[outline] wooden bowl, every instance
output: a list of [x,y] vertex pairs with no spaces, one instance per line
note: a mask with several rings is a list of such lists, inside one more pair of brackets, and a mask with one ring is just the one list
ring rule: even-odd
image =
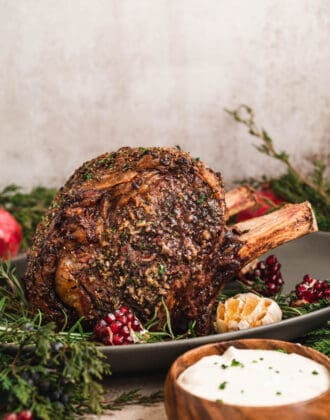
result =
[[228,347],[233,346],[240,349],[266,349],[270,350],[283,349],[290,353],[296,353],[309,358],[325,366],[330,374],[330,359],[326,356],[312,349],[296,344],[277,340],[255,339],[243,339],[241,340],[229,341],[206,345],[189,351],[180,356],[173,364],[170,369],[165,384],[165,406],[167,415],[169,420],[205,420],[212,419],[241,420],[245,419],[254,420],[288,420],[297,419],[314,420],[329,419],[330,407],[330,389],[315,398],[297,403],[273,406],[258,407],[221,404],[193,395],[182,388],[177,381],[178,376],[187,368],[205,356],[212,355],[222,355]]

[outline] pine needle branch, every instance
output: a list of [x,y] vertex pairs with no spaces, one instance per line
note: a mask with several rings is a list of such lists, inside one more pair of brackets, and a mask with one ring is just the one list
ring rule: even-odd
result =
[[157,391],[149,395],[145,395],[141,394],[139,389],[135,389],[121,394],[120,396],[113,400],[107,401],[103,401],[103,408],[109,410],[118,411],[129,405],[140,405],[149,406],[159,402],[163,401],[163,391]]

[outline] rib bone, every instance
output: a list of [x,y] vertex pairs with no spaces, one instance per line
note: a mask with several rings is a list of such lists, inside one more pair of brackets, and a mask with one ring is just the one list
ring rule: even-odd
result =
[[256,203],[256,198],[253,189],[248,186],[242,185],[227,192],[225,198],[227,210],[227,216],[228,218],[246,209],[253,207]]
[[272,249],[284,243],[318,230],[316,219],[310,203],[306,202],[299,204],[288,204],[282,207],[281,209],[269,214],[238,223],[232,227],[232,230],[239,235],[239,239],[244,243],[238,254],[244,266],[254,259]]

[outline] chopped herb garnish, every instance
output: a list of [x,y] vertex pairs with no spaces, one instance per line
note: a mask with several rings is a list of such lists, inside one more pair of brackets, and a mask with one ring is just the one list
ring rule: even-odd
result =
[[87,180],[91,180],[93,177],[92,172],[91,174],[90,172],[86,174],[85,179]]
[[262,357],[260,357],[259,360],[263,361],[265,359]]
[[206,198],[206,195],[204,194],[203,193],[201,197],[198,201],[198,204],[203,204]]
[[280,396],[278,395],[282,395],[282,392],[278,391],[277,390],[276,395]]
[[223,404],[223,400],[219,399],[216,399],[216,403],[221,404]]
[[235,359],[233,359],[231,363],[232,368],[233,367],[237,367],[239,366],[243,368],[244,366],[243,364]]
[[164,265],[161,264],[159,267],[159,273],[160,275],[164,275],[165,271],[165,269]]
[[256,360],[252,360],[252,363],[258,363],[258,361]]
[[222,364],[221,367],[223,369],[227,369],[228,367],[228,365],[224,364]]
[[145,147],[139,147],[139,150],[141,151],[145,151],[148,149]]
[[222,382],[219,386],[219,389],[222,390],[224,390],[228,382],[226,381]]
[[274,371],[278,374],[281,372],[278,370]]
[[200,161],[200,157],[196,157],[195,160],[196,161]]
[[276,349],[276,351],[283,353],[287,353],[285,354],[289,353],[284,349],[278,348],[280,349]]
[[313,375],[317,375],[320,373],[318,371],[314,370],[312,372]]
[[268,369],[271,370],[274,368],[271,366],[269,366]]

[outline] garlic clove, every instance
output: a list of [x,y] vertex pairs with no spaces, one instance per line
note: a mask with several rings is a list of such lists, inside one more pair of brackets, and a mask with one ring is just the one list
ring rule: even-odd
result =
[[216,313],[216,319],[214,325],[216,331],[221,333],[222,332],[241,330],[263,325],[267,325],[282,320],[282,311],[276,302],[269,298],[261,297],[252,293],[242,293],[228,299],[223,303],[219,302]]

